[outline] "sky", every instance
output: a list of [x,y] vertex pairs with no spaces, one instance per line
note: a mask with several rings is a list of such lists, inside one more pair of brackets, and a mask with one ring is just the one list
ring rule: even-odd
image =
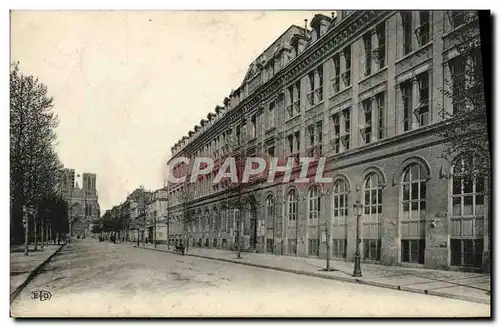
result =
[[129,193],[142,184],[146,189],[154,190],[163,187],[166,167],[172,145],[185,135],[230,94],[231,90],[239,87],[250,63],[292,24],[304,26],[304,19],[311,20],[316,12],[297,11],[83,11],[13,11],[11,15],[11,61],[19,61],[21,71],[38,77],[48,88],[49,93],[54,99],[54,110],[59,118],[56,149],[64,166],[75,169],[77,173],[89,172],[97,174],[97,189],[102,212],[124,201]]

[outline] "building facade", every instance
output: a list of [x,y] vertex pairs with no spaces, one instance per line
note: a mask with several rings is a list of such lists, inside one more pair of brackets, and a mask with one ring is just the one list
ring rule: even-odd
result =
[[[61,184],[61,193],[63,198],[68,204],[69,213],[68,214],[70,226],[70,235],[76,237],[87,237],[91,236],[92,222],[100,217],[100,208],[98,200],[98,194],[96,188],[96,174],[88,173],[82,173],[82,188],[75,179],[75,170],[65,168],[63,171],[63,180]],[[79,173],[76,177],[80,177]]]
[[[169,215],[181,225],[175,237],[187,237],[190,246],[197,246],[234,249],[237,229],[241,231],[243,250],[287,255],[325,257],[329,246],[331,257],[341,260],[353,260],[356,244],[356,222],[359,214],[361,221],[361,253],[364,261],[392,265],[422,266],[440,269],[489,269],[488,185],[482,180],[464,180],[459,173],[469,162],[463,158],[440,158],[444,145],[438,131],[447,127],[441,111],[452,114],[455,103],[441,90],[450,88],[466,59],[460,56],[456,46],[456,34],[465,29],[477,28],[477,12],[420,11],[338,11],[331,17],[316,14],[310,23],[311,30],[292,25],[252,63],[241,85],[192,130],[172,147],[172,160],[178,157],[212,157],[217,168],[233,146],[229,139],[237,138],[247,156],[291,158],[306,157],[326,157],[324,175],[334,178],[331,184],[269,182],[259,177],[245,185],[244,192],[254,199],[241,214],[238,209],[224,207],[223,202],[232,196],[224,185],[213,183],[214,173],[197,180],[189,197],[185,196],[186,183],[168,183]],[[362,212],[357,212],[353,205],[358,202],[364,206]],[[240,229],[236,224],[240,217],[243,221]],[[301,170],[297,159],[294,170]]]
[[146,224],[148,239],[150,242],[155,241],[159,244],[167,242],[167,235],[169,235],[169,230],[167,213],[167,191],[163,189],[159,189],[151,193],[146,203]]

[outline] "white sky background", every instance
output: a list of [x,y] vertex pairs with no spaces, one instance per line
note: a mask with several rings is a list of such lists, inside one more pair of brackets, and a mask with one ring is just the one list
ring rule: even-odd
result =
[[19,61],[22,72],[37,76],[46,85],[55,102],[55,111],[59,117],[57,150],[63,164],[80,172],[92,172],[97,174],[97,187],[102,212],[126,199],[126,195],[141,185],[148,189],[162,188],[165,163],[170,153],[171,146],[197,124],[240,84],[250,63],[292,24],[303,26],[306,18],[310,21],[316,12],[296,11],[235,11],[231,12],[209,11],[70,11],[13,11],[11,17],[11,61]]

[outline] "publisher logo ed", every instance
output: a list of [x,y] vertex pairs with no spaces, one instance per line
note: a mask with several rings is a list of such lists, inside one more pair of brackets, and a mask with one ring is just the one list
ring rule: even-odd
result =
[[32,291],[32,299],[34,300],[38,299],[41,301],[46,301],[50,300],[52,295],[51,294],[49,291],[41,290],[39,291]]

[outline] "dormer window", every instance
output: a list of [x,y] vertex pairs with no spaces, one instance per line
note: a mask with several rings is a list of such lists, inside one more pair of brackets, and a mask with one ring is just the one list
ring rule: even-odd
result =
[[317,25],[314,29],[316,36],[316,40],[320,38],[321,36],[321,25]]

